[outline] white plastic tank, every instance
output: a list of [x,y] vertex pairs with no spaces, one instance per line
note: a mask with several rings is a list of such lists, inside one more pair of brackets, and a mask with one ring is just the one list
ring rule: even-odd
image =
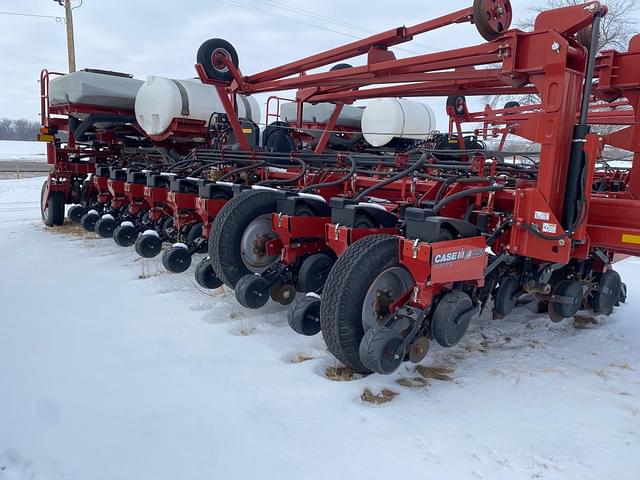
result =
[[395,138],[400,138],[418,140],[426,140],[431,132],[435,130],[436,126],[435,114],[431,107],[425,104],[404,99],[387,98],[374,100],[366,107],[363,114],[361,127],[366,141],[371,145],[377,147],[385,146]]
[[[224,109],[215,87],[203,84],[198,80],[175,80],[151,75],[140,88],[135,99],[135,115],[140,126],[149,135],[160,135],[166,132],[173,120],[177,118],[184,118],[208,122],[213,113],[224,113]],[[256,123],[260,122],[260,108],[255,98],[238,95],[237,100],[239,116],[242,119],[249,119]]]

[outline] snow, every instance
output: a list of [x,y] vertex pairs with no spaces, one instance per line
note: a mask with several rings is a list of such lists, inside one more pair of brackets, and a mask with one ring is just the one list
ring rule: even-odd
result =
[[46,143],[30,141],[14,141],[0,140],[0,161],[29,161],[46,162]]
[[[637,479],[640,468],[640,309],[640,260],[630,258],[617,266],[629,286],[630,300],[611,317],[598,318],[598,324],[579,330],[570,321],[554,324],[524,308],[508,319],[493,322],[488,315],[476,320],[462,345],[448,351],[434,346],[422,365],[447,367],[451,381],[429,379],[429,386],[403,387],[396,380],[416,378],[415,366],[405,365],[393,377],[371,376],[343,382],[329,381],[324,371],[336,365],[319,336],[304,339],[288,329],[285,309],[271,305],[256,313],[238,306],[231,291],[203,292],[195,286],[191,271],[182,275],[163,274],[160,260],[139,260],[132,249],[122,249],[109,240],[71,228],[47,230],[41,224],[37,205],[41,179],[0,181],[0,305],[0,479],[226,479],[388,479],[393,478],[484,479]],[[360,400],[365,387],[376,393],[387,387],[399,394],[391,402],[375,407]]]

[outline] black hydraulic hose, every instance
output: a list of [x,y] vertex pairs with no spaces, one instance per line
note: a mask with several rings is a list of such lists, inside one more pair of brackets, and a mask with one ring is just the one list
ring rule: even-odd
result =
[[310,185],[300,190],[300,193],[306,193],[313,190],[317,190],[323,188],[329,188],[334,186],[338,186],[343,184],[350,179],[356,174],[357,168],[357,163],[354,158],[349,155],[342,155],[350,161],[351,167],[347,174],[339,179],[334,181],[315,184]]
[[373,192],[382,188],[398,180],[410,175],[414,172],[421,168],[426,162],[429,157],[427,154],[423,154],[418,162],[413,165],[407,169],[364,190],[354,197],[352,200],[359,201]]
[[[228,172],[216,180],[217,182],[221,182],[225,180],[231,176],[244,171],[255,169],[255,168],[267,165],[267,162],[263,161],[259,161],[250,165],[243,167],[238,168]],[[228,162],[223,162],[226,163]]]
[[494,230],[492,234],[486,239],[486,242],[487,246],[491,246],[499,237],[503,232],[513,224],[513,220],[509,219],[501,224],[498,228]]
[[436,214],[445,206],[452,202],[465,197],[471,196],[482,193],[494,192],[503,190],[505,187],[502,185],[497,185],[491,185],[491,186],[471,188],[471,189],[461,191],[446,197],[437,203],[432,209]]
[[200,167],[194,170],[189,174],[192,176],[196,176],[206,169],[216,166],[221,165],[228,163],[229,162],[217,161],[209,161],[211,162],[207,162]]
[[578,226],[582,216],[581,210],[585,208],[584,202],[585,190],[583,171],[586,167],[586,155],[584,151],[585,136],[591,131],[587,123],[592,90],[598,43],[602,18],[606,12],[602,7],[594,16],[592,30],[590,46],[584,83],[584,87],[579,121],[574,130],[573,139],[568,168],[562,216],[562,225],[571,237]]
[[282,186],[291,185],[296,183],[306,175],[308,167],[306,162],[304,160],[297,158],[294,159],[300,164],[301,168],[299,174],[294,177],[290,179],[282,180],[268,180],[260,182],[256,185],[263,186]]

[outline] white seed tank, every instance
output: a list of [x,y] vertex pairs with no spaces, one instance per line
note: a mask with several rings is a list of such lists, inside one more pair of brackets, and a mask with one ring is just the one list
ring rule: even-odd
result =
[[[140,88],[135,99],[135,114],[139,125],[149,135],[154,136],[164,134],[174,119],[183,118],[208,122],[213,113],[224,113],[224,109],[215,87],[203,84],[198,80],[175,80],[151,75]],[[239,116],[242,119],[249,119],[256,123],[260,122],[260,108],[255,98],[238,95],[237,100]]]
[[427,140],[430,133],[436,129],[435,113],[428,105],[403,99],[387,98],[374,100],[366,107],[363,114],[361,127],[366,141],[373,146],[378,147],[385,146],[395,138],[400,138],[418,140]]

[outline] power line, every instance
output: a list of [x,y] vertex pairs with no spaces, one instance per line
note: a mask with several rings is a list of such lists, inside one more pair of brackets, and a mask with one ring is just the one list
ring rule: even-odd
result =
[[[274,0],[257,0],[260,2],[270,4],[278,8],[290,11],[294,13],[319,19],[329,23],[346,27],[364,32],[364,33],[373,34],[380,33],[372,29],[348,22],[332,17],[324,15],[305,9],[293,6],[286,3]],[[436,48],[415,42],[411,44],[428,50],[438,51]]]
[[0,15],[17,16],[29,17],[42,18],[54,19],[59,22],[64,22],[64,18],[56,16],[48,15],[33,14],[29,13],[11,12],[0,11]]
[[[284,19],[293,22],[337,34],[345,36],[355,40],[362,40],[361,36],[354,35],[343,31],[323,26],[317,24],[294,18],[267,10],[262,9],[252,5],[233,0],[216,0],[220,3],[224,3],[230,5],[235,6],[276,18]],[[419,54],[420,52],[401,47],[391,47],[413,54]]]

